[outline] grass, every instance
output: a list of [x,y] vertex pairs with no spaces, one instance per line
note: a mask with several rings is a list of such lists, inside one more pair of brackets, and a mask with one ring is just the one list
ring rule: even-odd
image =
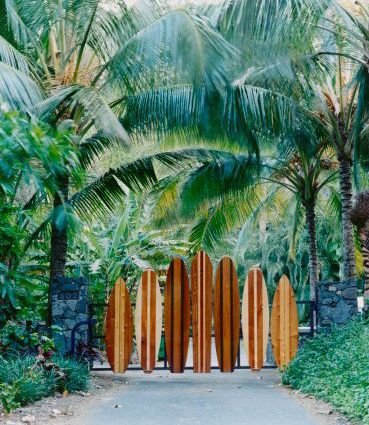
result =
[[310,341],[306,342],[296,357],[285,370],[282,376],[283,383],[308,394],[312,395],[333,405],[337,410],[351,419],[358,420],[365,424],[369,425],[369,321],[354,321],[345,327],[334,329],[330,335],[320,335]]
[[82,391],[87,389],[89,384],[89,374],[87,365],[72,359],[57,357],[53,358],[53,363],[46,365],[38,362],[34,356],[26,356],[22,357],[12,357],[10,358],[0,357],[0,401],[4,410],[8,412],[16,408],[38,400],[44,397],[53,395],[56,392],[68,391],[69,392]]

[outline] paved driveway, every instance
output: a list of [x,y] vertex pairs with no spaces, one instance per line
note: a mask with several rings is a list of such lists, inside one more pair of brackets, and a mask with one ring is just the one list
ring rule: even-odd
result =
[[265,370],[261,373],[254,373],[247,370],[238,370],[231,374],[222,374],[218,371],[214,371],[210,374],[204,375],[195,374],[191,371],[187,371],[183,374],[175,375],[164,372],[155,372],[151,375],[146,375],[141,372],[132,371],[119,378],[122,382],[121,389],[107,393],[97,401],[92,404],[78,419],[78,424],[95,425],[185,425],[226,425],[231,424],[254,425],[316,425],[320,423],[315,415],[311,415],[295,397],[279,386],[279,378],[277,370]]

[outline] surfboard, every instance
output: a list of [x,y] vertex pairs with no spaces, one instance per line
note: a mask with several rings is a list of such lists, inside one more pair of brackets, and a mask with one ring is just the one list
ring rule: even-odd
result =
[[118,278],[111,293],[108,304],[106,319],[105,337],[106,349],[108,360],[113,372],[118,373],[123,373],[127,368],[129,364],[132,352],[133,327],[132,312],[129,293],[122,278]]
[[243,292],[242,307],[242,321],[243,339],[249,366],[253,370],[258,370],[262,368],[266,358],[269,330],[269,312],[268,295],[262,271],[258,268],[251,268],[247,275]]
[[273,300],[271,319],[271,339],[274,356],[278,367],[282,367],[287,366],[297,353],[298,347],[298,312],[294,292],[287,276],[283,275],[280,280]]
[[193,259],[191,269],[191,290],[192,312],[192,329],[193,351],[193,371],[196,373],[209,373],[211,370],[211,348],[212,326],[212,287],[213,271],[211,261],[209,257],[204,251],[200,251]]
[[149,269],[143,272],[140,281],[137,293],[135,315],[135,328],[136,342],[139,360],[142,368],[145,373],[151,373],[155,367],[160,345],[162,326],[162,300],[157,275],[153,270]]
[[164,295],[164,321],[165,341],[166,353],[171,373],[180,373],[184,372],[188,352],[190,329],[190,292],[187,272],[183,261],[179,258],[174,258],[171,263],[168,270],[165,290]]
[[214,325],[216,349],[219,366],[221,372],[233,372],[235,366],[239,344],[240,322],[240,303],[237,274],[232,261],[229,257],[223,257],[217,268],[214,301]]

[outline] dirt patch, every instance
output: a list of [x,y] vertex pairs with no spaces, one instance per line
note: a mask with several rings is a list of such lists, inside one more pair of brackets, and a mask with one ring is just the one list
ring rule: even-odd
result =
[[294,390],[289,388],[283,387],[291,396],[298,400],[298,401],[303,407],[307,411],[322,425],[354,425],[354,423],[350,421],[337,412],[332,406],[320,400],[317,400],[315,397],[307,395],[299,391]]
[[45,398],[31,405],[20,408],[16,410],[9,415],[1,414],[0,419],[0,424],[9,425],[22,425],[26,424],[35,425],[67,425],[78,416],[81,409],[85,410],[91,404],[100,400],[101,396],[106,396],[107,393],[113,392],[125,385],[126,379],[122,376],[114,376],[110,373],[92,373],[91,380],[91,384],[88,392],[82,392],[66,395],[58,394],[53,397]]

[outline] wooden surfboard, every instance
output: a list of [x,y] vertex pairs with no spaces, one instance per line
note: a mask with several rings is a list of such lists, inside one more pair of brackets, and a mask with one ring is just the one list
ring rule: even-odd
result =
[[214,324],[216,349],[219,366],[221,372],[233,372],[235,366],[239,345],[240,321],[240,303],[237,274],[232,261],[229,257],[223,257],[218,266],[216,273],[216,279],[214,301]]
[[160,345],[162,326],[162,300],[157,275],[153,270],[149,269],[143,272],[141,278],[137,293],[135,316],[135,329],[137,349],[140,362],[142,368],[145,373],[151,373],[155,367]]
[[271,322],[271,339],[274,356],[278,367],[282,367],[287,366],[297,353],[298,345],[298,312],[294,292],[287,276],[283,275],[280,280],[277,289],[275,293],[272,307]]
[[190,292],[187,272],[183,261],[179,258],[174,258],[171,263],[168,270],[164,298],[164,323],[166,352],[171,373],[180,373],[184,372],[188,352],[190,329]]
[[209,257],[204,251],[200,251],[194,258],[192,262],[191,273],[191,289],[192,311],[192,324],[193,346],[193,371],[196,373],[209,373],[211,370],[211,347],[212,325],[212,287],[213,271],[211,261]]
[[242,321],[243,339],[249,366],[253,370],[258,370],[262,368],[266,358],[269,330],[269,312],[268,295],[262,271],[258,268],[251,268],[248,273],[244,287],[242,305]]
[[128,367],[130,361],[132,350],[133,327],[131,303],[130,302],[130,297],[125,284],[122,278],[118,278],[115,284],[109,299],[107,311],[106,322],[105,337],[107,356],[113,372],[118,373],[123,373]]

